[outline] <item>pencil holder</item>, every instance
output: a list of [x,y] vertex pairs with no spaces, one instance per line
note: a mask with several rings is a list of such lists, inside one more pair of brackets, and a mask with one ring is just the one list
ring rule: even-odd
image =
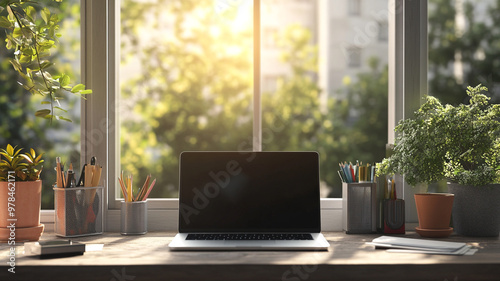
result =
[[343,222],[343,229],[349,234],[371,233],[376,232],[376,183],[371,182],[361,183],[344,183],[342,185],[342,200]]
[[139,235],[147,233],[147,200],[145,201],[139,201],[129,202],[121,201],[121,235]]
[[391,200],[387,199],[383,201],[383,234],[405,234],[405,205],[404,200],[400,199]]
[[63,237],[75,237],[102,234],[103,224],[103,186],[91,187],[83,187],[61,188],[54,186],[55,212],[55,235]]

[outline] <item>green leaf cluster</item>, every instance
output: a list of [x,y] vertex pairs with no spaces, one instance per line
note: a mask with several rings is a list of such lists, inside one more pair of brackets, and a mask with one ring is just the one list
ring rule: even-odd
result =
[[457,183],[467,185],[482,186],[487,184],[500,182],[500,105],[489,103],[490,98],[482,93],[489,89],[481,85],[474,87],[469,86],[466,93],[470,98],[469,104],[461,104],[457,106],[447,105],[443,106],[437,98],[430,96],[425,97],[425,102],[415,114],[414,118],[401,120],[395,130],[398,134],[395,143],[393,153],[389,158],[384,159],[379,167],[378,174],[391,174],[395,173],[404,174],[407,182],[412,185],[419,183],[430,183],[438,181],[444,178]]
[[[12,66],[22,79],[18,83],[31,94],[46,97],[41,103],[50,107],[36,111],[35,116],[52,120],[72,121],[63,114],[68,112],[63,109],[60,102],[64,97],[65,92],[81,96],[92,93],[91,89],[86,89],[82,83],[72,87],[69,75],[56,73],[52,68],[53,64],[51,57],[57,46],[58,40],[61,36],[59,32],[59,16],[53,13],[47,8],[33,1],[1,0],[0,5],[0,27],[6,30],[6,48],[14,50],[14,58],[10,60]],[[57,2],[61,0],[52,0]]]
[[38,155],[37,155],[34,149],[30,149],[29,153],[22,153],[23,148],[12,147],[9,143],[5,149],[0,149],[0,181],[9,181],[9,171],[15,175],[15,181],[35,181],[39,179],[42,168],[38,169],[38,167],[45,161],[42,159],[43,153]]

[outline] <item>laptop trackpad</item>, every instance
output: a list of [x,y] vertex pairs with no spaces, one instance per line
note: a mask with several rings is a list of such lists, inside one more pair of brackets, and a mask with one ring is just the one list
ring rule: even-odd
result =
[[272,246],[276,244],[276,241],[246,241],[230,240],[226,240],[224,244],[227,245],[232,245],[236,247],[265,247]]

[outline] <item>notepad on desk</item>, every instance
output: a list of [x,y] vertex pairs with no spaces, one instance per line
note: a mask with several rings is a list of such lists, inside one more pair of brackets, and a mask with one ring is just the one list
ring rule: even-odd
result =
[[436,254],[447,255],[472,255],[478,251],[465,243],[420,239],[405,238],[386,236],[382,236],[372,240],[372,242],[368,242],[365,244],[373,245],[377,249],[386,249],[390,252],[411,253]]

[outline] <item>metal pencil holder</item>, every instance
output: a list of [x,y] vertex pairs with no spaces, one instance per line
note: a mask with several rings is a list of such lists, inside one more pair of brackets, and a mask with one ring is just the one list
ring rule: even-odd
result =
[[121,231],[120,231],[122,235],[139,235],[147,233],[147,201],[140,201],[128,202],[122,201],[121,204]]
[[103,186],[91,187],[82,187],[62,188],[54,187],[55,205],[55,232],[57,236],[66,237],[75,237],[102,234],[103,230]]
[[372,182],[360,183],[344,183],[342,185],[342,198],[343,220],[343,229],[349,234],[371,233],[376,232],[376,183]]

